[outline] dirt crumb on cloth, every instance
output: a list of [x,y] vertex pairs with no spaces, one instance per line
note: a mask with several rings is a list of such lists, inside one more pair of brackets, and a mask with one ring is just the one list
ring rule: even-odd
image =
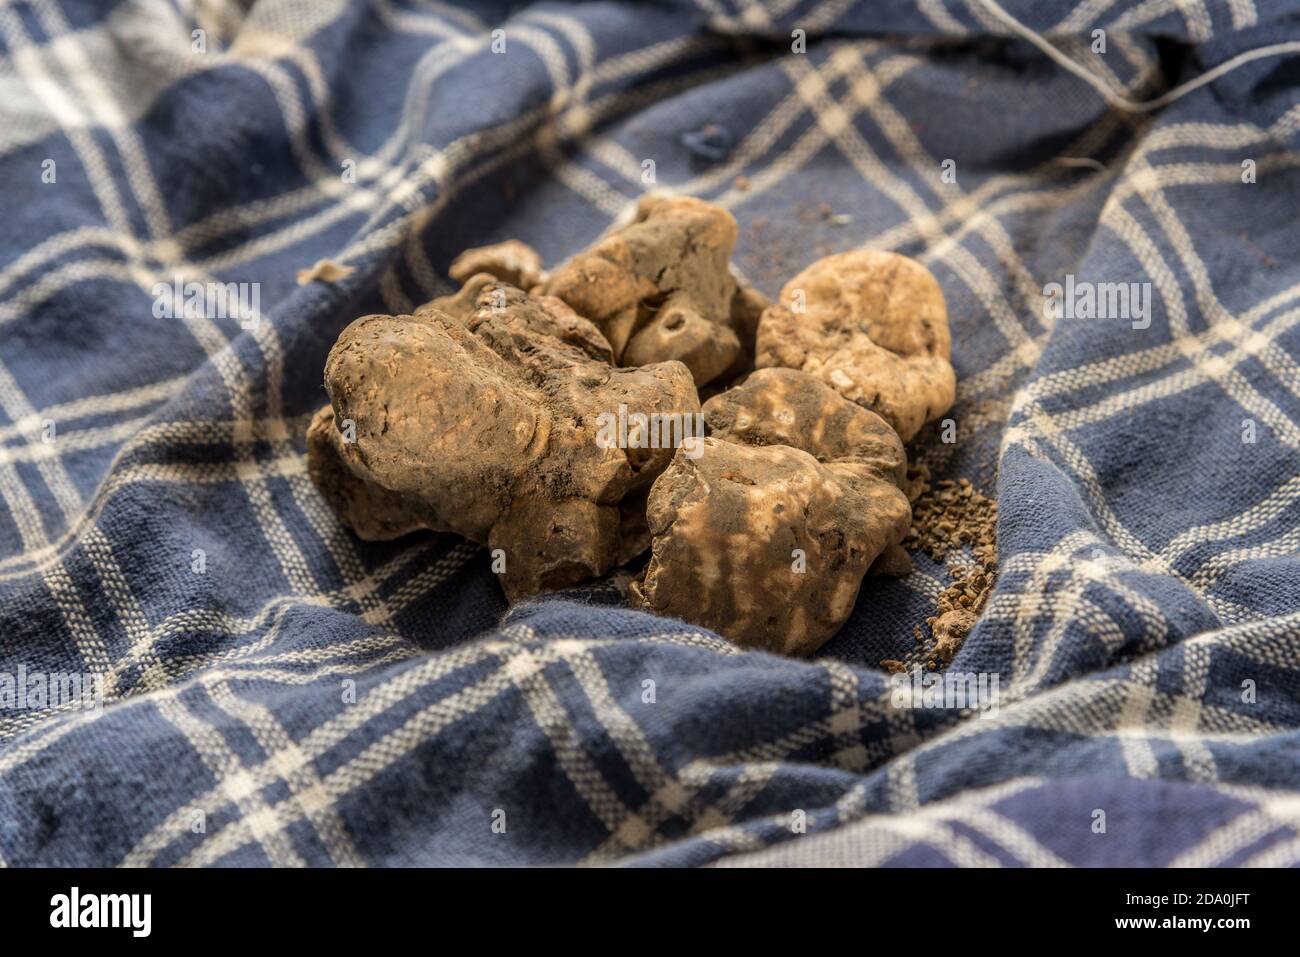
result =
[[[969,549],[973,561],[969,564],[949,564],[946,569],[951,582],[939,596],[936,615],[926,618],[929,640],[919,626],[914,631],[918,648],[908,659],[931,670],[939,670],[950,663],[978,619],[993,589],[997,577],[996,502],[981,493],[965,478],[953,480],[943,480],[923,489],[913,503],[912,525],[902,545],[912,551],[923,551],[936,562],[944,562],[950,554]],[[908,665],[894,659],[885,659],[880,666],[894,672],[906,670]],[[924,483],[925,476],[917,476]]]
[[319,281],[331,284],[344,279],[355,271],[354,267],[344,265],[328,259],[320,259],[309,268],[297,270],[296,281],[298,285],[306,285],[315,281]]

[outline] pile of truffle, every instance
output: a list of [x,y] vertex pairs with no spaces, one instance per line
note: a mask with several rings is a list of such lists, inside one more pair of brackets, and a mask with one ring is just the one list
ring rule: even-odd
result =
[[[729,267],[738,227],[727,210],[693,198],[651,196],[640,201],[636,217],[548,274],[536,252],[516,241],[468,251],[451,268],[462,289],[403,316],[366,315],[345,328],[328,357],[324,381],[332,403],[316,414],[308,434],[309,472],[332,506],[364,540],[390,539],[421,529],[455,532],[488,547],[510,600],[601,576],[647,550],[651,558],[629,593],[635,606],[709,627],[741,645],[792,655],[807,655],[833,636],[851,612],[867,572],[904,573],[910,564],[900,545],[911,523],[904,443],[952,405],[955,390],[945,303],[937,281],[921,264],[890,252],[853,251],[818,260],[786,284],[776,304],[736,282]],[[598,423],[620,414],[658,420],[703,418],[709,435],[672,448],[597,441]]]

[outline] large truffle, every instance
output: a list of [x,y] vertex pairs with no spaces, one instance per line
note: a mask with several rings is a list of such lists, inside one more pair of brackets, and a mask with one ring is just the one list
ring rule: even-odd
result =
[[708,626],[741,645],[789,655],[808,655],[836,633],[853,609],[863,576],[878,556],[903,539],[911,519],[907,497],[898,487],[906,472],[905,454],[897,434],[879,416],[851,403],[811,376],[794,370],[772,369],[757,371],[741,386],[708,400],[703,409],[711,434],[695,458],[680,450],[650,490],[647,513],[653,553],[642,580],[632,583],[631,598],[641,607]]
[[817,260],[783,287],[779,302],[764,311],[757,333],[756,366],[798,369],[818,377],[855,403],[879,414],[895,428],[904,442],[911,440],[923,425],[950,408],[955,398],[955,374],[950,361],[950,337],[946,308],[941,289],[932,274],[917,261],[888,251],[852,251]]
[[330,353],[324,378],[332,407],[319,413],[309,433],[309,470],[327,499],[362,538],[390,538],[418,528],[455,532],[506,554],[502,585],[511,600],[604,573],[629,555],[624,529],[636,536],[639,516],[623,502],[645,489],[671,459],[673,448],[622,448],[597,441],[602,415],[617,416],[621,406],[639,413],[697,414],[699,402],[688,370],[676,361],[623,370],[608,365],[609,347],[597,330],[558,301],[533,298],[504,283],[487,283],[478,292],[477,307],[463,322],[430,305],[415,316],[365,316],[346,328]]
[[727,265],[738,235],[735,220],[725,209],[691,197],[649,196],[641,199],[633,222],[613,232],[554,271],[542,290],[561,299],[602,329],[620,363],[635,366],[676,359],[689,367],[697,385],[703,385],[733,366],[741,352],[740,342],[731,326],[731,305],[736,286]]

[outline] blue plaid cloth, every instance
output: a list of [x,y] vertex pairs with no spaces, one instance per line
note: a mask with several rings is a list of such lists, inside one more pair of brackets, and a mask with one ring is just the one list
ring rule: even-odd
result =
[[[1011,30],[986,0],[699,0],[698,4],[351,2],[224,4],[20,0],[0,6],[0,842],[0,865],[802,864],[1080,865],[1297,864],[1300,846],[1300,57],[1258,58],[1156,111],[1121,111]],[[588,244],[649,188],[699,195],[732,209],[742,228],[735,262],[768,295],[814,258],[864,245],[918,256],[937,275],[949,303],[958,380],[954,444],[925,433],[915,452],[938,477],[966,477],[999,502],[1000,580],[950,672],[998,676],[1001,698],[989,711],[899,707],[881,659],[906,657],[948,577],[923,555],[910,578],[869,580],[845,629],[810,662],[741,652],[708,631],[624,609],[620,578],[506,609],[485,551],[449,535],[364,544],[338,523],[304,472],[304,430],[323,395],[323,360],[341,328],[364,312],[401,312],[451,289],[445,269],[461,249],[517,236],[554,264]],[[1080,4],[1004,0],[1003,7],[1128,99],[1147,100],[1249,49],[1300,38],[1296,0],[1119,0]],[[1133,282],[1150,291],[1148,323],[1045,308],[1044,287]],[[325,257],[354,270],[338,282],[296,282],[296,272]],[[214,309],[207,283],[225,283],[245,309]],[[54,689],[86,675],[81,697]],[[209,298],[187,311],[190,283]]]

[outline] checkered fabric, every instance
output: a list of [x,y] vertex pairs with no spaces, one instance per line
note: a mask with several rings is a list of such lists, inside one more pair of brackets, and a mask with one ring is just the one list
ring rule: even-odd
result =
[[[100,674],[106,703],[98,713],[65,701],[0,707],[0,865],[800,864],[1297,864],[1300,849],[1300,57],[1257,59],[1157,111],[1123,112],[1021,38],[982,0],[455,4],[427,0],[211,2],[0,2],[0,691],[57,674]],[[711,633],[623,608],[620,578],[506,609],[485,551],[449,535],[364,544],[339,524],[304,473],[304,434],[330,344],[364,312],[401,312],[449,290],[446,266],[461,249],[517,236],[554,264],[588,244],[649,188],[699,195],[732,209],[741,226],[737,266],[767,294],[819,255],[865,246],[916,255],[937,275],[949,303],[959,384],[953,444],[927,430],[913,451],[940,477],[966,477],[1000,502],[1000,578],[986,611],[949,671],[999,675],[1001,704],[990,712],[896,707],[881,659],[905,657],[946,580],[945,569],[921,555],[910,578],[869,580],[845,629],[810,662],[741,652]],[[1148,99],[1247,50],[1300,37],[1296,0],[1003,0],[1004,7],[1129,99]],[[1069,275],[1079,282],[1150,283],[1150,323],[1049,313],[1042,288]],[[158,309],[174,282],[259,284],[256,321]],[[325,257],[355,270],[339,282],[296,283],[295,272]]]

